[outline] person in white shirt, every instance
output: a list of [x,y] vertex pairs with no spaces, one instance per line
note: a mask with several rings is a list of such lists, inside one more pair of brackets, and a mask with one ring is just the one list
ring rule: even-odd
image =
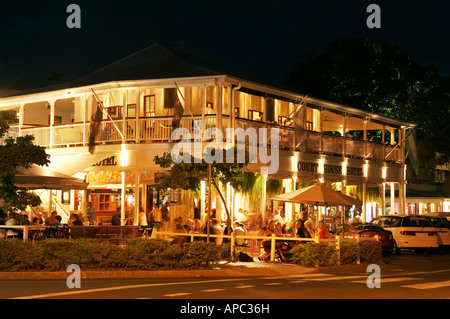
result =
[[357,212],[356,210],[355,215],[350,221],[350,223],[362,223],[362,220],[360,216],[358,210]]
[[235,216],[235,220],[239,222],[245,223],[247,221],[247,217],[246,217],[242,208],[240,208],[236,214]]
[[[244,229],[242,224],[241,223],[236,221],[233,225],[233,232],[234,232],[236,236],[245,236],[246,232]],[[245,241],[245,239],[243,238],[236,238],[236,244],[239,245],[243,245]]]
[[278,210],[274,216],[273,215],[273,220],[275,220],[275,222],[279,222],[282,225],[284,225],[285,222],[284,221],[280,214],[280,209],[279,212]]
[[148,225],[147,217],[142,207],[140,207],[139,210],[139,225],[144,228],[146,228]]

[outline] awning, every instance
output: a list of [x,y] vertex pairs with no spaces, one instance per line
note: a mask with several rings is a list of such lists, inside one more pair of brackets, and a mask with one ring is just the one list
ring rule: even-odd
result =
[[28,169],[23,168],[19,168],[17,173],[15,179],[16,186],[21,187],[28,189],[44,189],[67,190],[74,189],[79,190],[83,190],[87,188],[87,184],[83,180],[59,173],[50,170],[44,167],[34,165]]
[[83,152],[79,154],[53,154],[52,150],[47,150],[47,153],[50,154],[50,162],[48,168],[53,171],[58,173],[65,174],[70,176],[83,171],[87,168],[101,161],[115,153],[107,152],[100,152],[92,154],[88,152]]

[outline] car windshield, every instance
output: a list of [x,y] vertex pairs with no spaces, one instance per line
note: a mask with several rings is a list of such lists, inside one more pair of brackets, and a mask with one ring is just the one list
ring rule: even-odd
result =
[[404,219],[403,226],[406,227],[432,227],[431,221],[427,218],[423,217],[407,217]]
[[372,223],[379,226],[383,228],[386,227],[400,227],[402,223],[402,218],[397,216],[380,216],[373,220]]

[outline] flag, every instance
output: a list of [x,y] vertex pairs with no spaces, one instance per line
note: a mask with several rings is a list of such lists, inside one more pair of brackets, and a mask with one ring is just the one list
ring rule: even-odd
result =
[[415,130],[407,137],[406,142],[406,147],[408,156],[410,163],[416,174],[417,176],[419,173],[419,160],[417,150],[416,136],[416,132]]
[[303,102],[294,114],[293,119],[294,123],[295,139],[295,146],[296,150],[306,139],[307,135],[304,128],[304,121],[306,109],[306,102]]
[[96,111],[91,117],[90,121],[89,140],[89,151],[92,155],[93,154],[95,150],[95,139],[98,133],[100,123],[101,123],[103,115],[102,109],[101,102],[98,102]]
[[167,98],[167,102],[170,103],[170,107],[174,108],[172,127],[174,129],[178,128],[180,126],[180,122],[182,117],[184,113],[184,109],[180,101],[178,95],[177,90],[178,89],[175,88],[171,89],[165,89],[167,90],[167,94],[165,98]]

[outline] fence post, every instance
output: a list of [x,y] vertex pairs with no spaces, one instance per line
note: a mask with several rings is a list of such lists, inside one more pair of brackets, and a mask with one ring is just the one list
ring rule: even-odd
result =
[[358,236],[356,237],[357,245],[357,261],[356,259],[357,264],[360,264],[361,263],[360,252],[360,237]]
[[341,255],[340,246],[341,248],[341,239],[338,235],[337,237],[336,249],[337,251],[337,263],[338,267],[341,263],[340,261]]
[[29,226],[25,226],[24,228],[23,237],[23,241],[26,242],[28,241],[29,235]]
[[230,251],[232,263],[233,262],[237,261],[235,259],[235,239],[236,241],[235,234],[237,233],[233,232],[231,234],[230,247]]
[[272,263],[275,259],[275,248],[276,246],[275,233],[272,234],[271,243],[271,251],[270,260]]

